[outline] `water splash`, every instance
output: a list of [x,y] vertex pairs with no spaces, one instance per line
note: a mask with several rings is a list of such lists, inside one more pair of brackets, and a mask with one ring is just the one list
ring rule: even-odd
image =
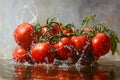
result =
[[[37,17],[38,17],[38,10],[33,0],[31,0],[31,5],[33,6],[31,7],[30,4],[28,5],[28,4],[25,4],[22,10],[20,11],[21,13],[20,13],[20,16],[16,16],[16,22],[18,26],[20,24],[23,23],[26,18],[32,17],[30,20],[28,19],[29,20],[29,23],[33,23],[37,21]],[[25,14],[30,13],[28,15]],[[22,12],[21,11],[22,11]]]

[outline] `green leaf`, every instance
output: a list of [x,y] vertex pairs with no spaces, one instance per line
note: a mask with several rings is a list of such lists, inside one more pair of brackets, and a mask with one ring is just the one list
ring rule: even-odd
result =
[[49,21],[54,22],[58,21],[57,20],[56,18],[53,18]]
[[46,24],[50,23],[49,22],[49,18],[47,18]]
[[119,43],[119,40],[115,33],[116,32],[110,31],[112,33],[110,33],[111,45],[112,43],[111,48],[112,54],[113,56],[117,48],[117,43]]
[[111,38],[112,45],[111,46],[111,50],[113,56],[117,48],[117,44],[113,38]]
[[94,17],[97,15],[93,14],[85,18],[82,22],[82,28],[85,28],[88,24],[90,21],[90,20],[94,20]]

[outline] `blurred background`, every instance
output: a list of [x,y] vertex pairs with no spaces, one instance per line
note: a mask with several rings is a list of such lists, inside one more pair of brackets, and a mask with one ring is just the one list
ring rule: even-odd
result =
[[[106,23],[109,28],[116,32],[120,40],[120,1],[118,0],[0,0],[0,58],[5,59],[13,58],[11,57],[12,53],[16,45],[16,43],[13,36],[13,33],[18,24],[25,22],[33,23],[37,21],[41,23],[45,22],[45,21],[49,16],[50,18],[54,17],[58,18],[60,22],[67,23],[69,22],[74,24],[79,27],[81,24],[80,22],[87,16],[93,14],[94,12],[97,16],[95,20],[97,21],[95,22]],[[120,61],[120,44],[118,44],[118,48],[115,55],[113,56],[112,56],[110,51],[109,54],[108,54],[101,58],[101,60],[106,61],[111,60]]]

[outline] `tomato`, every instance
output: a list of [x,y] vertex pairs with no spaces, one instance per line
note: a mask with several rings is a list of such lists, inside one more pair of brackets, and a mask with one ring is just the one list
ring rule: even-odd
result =
[[63,37],[58,43],[54,44],[54,46],[60,58],[60,59],[65,60],[69,58],[67,57],[72,57],[74,53],[74,49],[73,44],[68,37]]
[[85,45],[85,41],[83,37],[84,36],[73,36],[72,35],[71,40],[73,43],[76,49],[80,52],[82,51]]
[[21,24],[15,29],[14,33],[14,37],[15,39],[18,44],[19,45],[26,49],[29,49],[32,43],[33,39],[32,35],[34,32],[34,26],[28,23],[25,23],[25,22]]
[[72,29],[66,30],[63,29],[61,25],[60,28],[63,34],[73,33],[73,30]]
[[53,29],[50,29],[50,33],[46,31],[48,31],[48,27],[47,29],[46,24],[43,24],[43,29],[41,30],[41,34],[47,33],[45,34],[48,36],[50,36],[50,34],[58,34],[59,33],[59,29],[57,28],[60,27],[56,24],[53,25]]
[[104,33],[98,33],[92,40],[92,48],[95,56],[99,57],[104,55],[108,53],[111,47],[111,41],[109,37],[110,36],[108,36]]
[[[89,58],[86,57],[91,57],[89,56],[91,54],[91,40],[89,36],[85,34],[85,35],[81,35],[81,36],[73,36],[71,37],[71,40],[73,43],[76,49],[76,51],[73,56],[73,54],[72,61],[73,61],[73,63],[76,63],[83,53],[84,54],[82,57],[84,57],[85,56],[86,58],[82,58],[82,61],[85,61],[85,59],[86,59],[86,61],[89,61]],[[84,59],[84,60],[83,60]]]
[[48,56],[47,54],[48,62],[46,63],[53,63],[56,55],[55,54],[53,51],[51,52],[49,52]]
[[[32,47],[31,51],[31,55],[34,61],[38,63],[41,62],[41,63],[46,62],[47,62],[46,58],[47,59],[48,58],[48,62],[51,62],[53,61],[55,56],[54,53],[50,52],[50,44],[47,42],[40,42],[42,43],[37,43]],[[51,61],[49,61],[49,60],[50,60]]]
[[59,27],[56,23],[53,28],[53,29],[50,30],[51,34],[58,34],[59,32],[58,26]]
[[21,46],[17,46],[14,51],[12,55],[14,60],[17,62],[24,62],[26,59],[27,55],[27,51],[23,48]]

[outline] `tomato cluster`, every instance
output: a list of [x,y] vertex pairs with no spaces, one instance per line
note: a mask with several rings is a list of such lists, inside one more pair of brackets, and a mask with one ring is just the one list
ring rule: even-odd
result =
[[[26,61],[30,63],[53,63],[55,59],[60,60],[66,60],[70,59],[72,62],[73,63],[77,63],[75,62],[79,61],[83,64],[88,64],[90,65],[95,59],[108,53],[111,47],[111,40],[109,36],[104,32],[98,32],[95,27],[78,29],[72,24],[63,24],[53,19],[50,20],[47,20],[47,22],[45,24],[41,25],[38,23],[34,25],[27,23],[23,23],[18,26],[15,30],[14,32],[14,36],[15,40],[18,45],[15,49],[13,53],[13,59],[17,62],[26,62]],[[92,33],[92,37],[88,34],[88,33]]]

